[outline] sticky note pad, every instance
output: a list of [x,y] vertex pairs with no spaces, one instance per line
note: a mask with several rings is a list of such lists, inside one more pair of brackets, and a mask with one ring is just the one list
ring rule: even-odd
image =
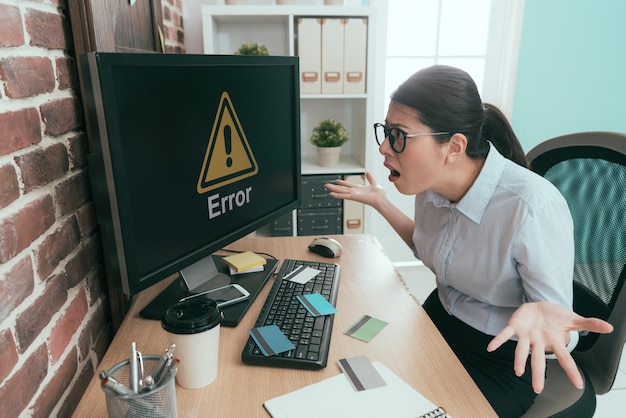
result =
[[313,316],[322,316],[336,313],[337,311],[335,307],[322,295],[317,293],[315,294],[297,295],[296,297]]
[[237,271],[231,267],[229,267],[229,273],[230,275],[247,274],[245,273],[259,272],[264,271],[265,267],[266,266],[262,265],[260,266],[255,267],[245,270],[241,271]]
[[368,342],[372,340],[388,323],[379,319],[377,319],[367,315],[364,315],[347,329],[343,332],[345,334],[361,340]]
[[248,330],[251,336],[257,344],[262,352],[266,356],[272,356],[287,351],[295,349],[294,345],[283,333],[278,327],[277,325],[271,325],[267,326],[259,327]]
[[245,252],[229,256],[223,258],[223,261],[236,271],[239,272],[245,271],[259,266],[265,265],[268,261],[266,259],[251,251]]
[[366,356],[358,356],[339,360],[338,363],[345,376],[349,380],[355,391],[361,391],[386,386],[386,383],[370,361]]

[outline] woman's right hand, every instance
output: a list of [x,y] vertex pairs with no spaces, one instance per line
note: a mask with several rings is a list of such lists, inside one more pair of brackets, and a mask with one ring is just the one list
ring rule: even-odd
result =
[[342,180],[338,180],[334,183],[329,183],[324,186],[330,191],[330,196],[340,199],[356,201],[373,207],[376,209],[387,197],[384,189],[380,186],[369,172],[365,172],[365,176],[368,184],[364,185],[359,185]]

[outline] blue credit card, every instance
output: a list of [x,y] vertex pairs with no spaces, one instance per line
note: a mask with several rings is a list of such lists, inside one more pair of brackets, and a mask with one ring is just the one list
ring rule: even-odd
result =
[[336,308],[322,295],[316,293],[314,294],[297,295],[296,297],[311,314],[316,317],[318,316],[322,316],[336,313],[337,312]]
[[287,351],[295,349],[294,345],[284,334],[277,325],[270,325],[268,326],[259,327],[248,330],[251,336],[257,344],[262,352],[266,356],[272,356]]

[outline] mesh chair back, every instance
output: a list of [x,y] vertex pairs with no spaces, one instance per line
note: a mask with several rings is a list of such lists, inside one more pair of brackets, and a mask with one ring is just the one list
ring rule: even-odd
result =
[[574,310],[581,315],[598,317],[612,322],[616,329],[615,335],[606,336],[590,333],[581,333],[581,338],[574,357],[589,374],[597,393],[604,393],[609,390],[614,379],[626,332],[626,291],[622,291],[626,275],[626,134],[599,132],[586,132],[559,137],[545,142],[528,153],[530,168],[550,181],[559,189],[568,203],[574,222],[575,256],[574,281]]

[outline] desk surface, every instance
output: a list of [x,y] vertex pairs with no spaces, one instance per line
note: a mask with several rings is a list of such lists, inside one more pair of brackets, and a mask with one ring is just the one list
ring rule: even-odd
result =
[[[496,416],[494,412],[419,304],[410,294],[377,240],[372,235],[339,235],[334,237],[344,245],[344,254],[333,261],[341,265],[340,285],[328,364],[324,370],[312,371],[243,365],[240,358],[241,352],[272,284],[267,283],[237,328],[221,327],[218,375],[215,381],[205,388],[192,390],[176,387],[179,417],[206,417],[209,411],[220,411],[214,417],[269,417],[262,406],[264,401],[341,373],[336,360],[366,354],[371,361],[379,360],[435,404],[442,406],[455,418]],[[139,349],[145,354],[160,354],[169,343],[159,321],[141,319],[138,314],[174,277],[144,291],[137,296],[75,412],[74,417],[106,417],[105,397],[96,374],[127,358],[131,342],[136,341]],[[228,248],[269,253],[280,259],[288,258],[330,261],[308,252],[307,246],[313,237],[254,238],[246,237]],[[367,314],[390,323],[378,336],[368,343],[344,335],[343,331],[363,314]]]

